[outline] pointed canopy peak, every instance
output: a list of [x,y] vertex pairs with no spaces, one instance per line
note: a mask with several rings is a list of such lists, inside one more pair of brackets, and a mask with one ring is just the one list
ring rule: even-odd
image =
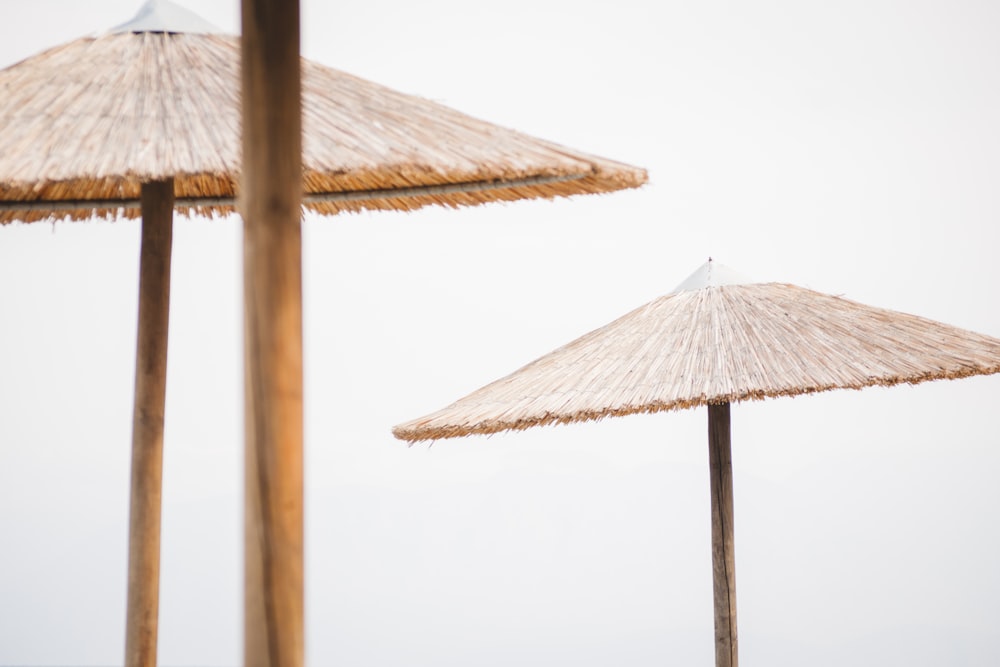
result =
[[193,12],[169,0],[148,0],[140,9],[134,18],[127,22],[111,29],[109,33],[134,33],[149,32],[172,33],[222,33],[223,31],[203,19]]
[[710,257],[707,262],[700,267],[672,291],[672,293],[697,290],[709,287],[715,287],[723,285],[750,284],[757,282],[715,261]]

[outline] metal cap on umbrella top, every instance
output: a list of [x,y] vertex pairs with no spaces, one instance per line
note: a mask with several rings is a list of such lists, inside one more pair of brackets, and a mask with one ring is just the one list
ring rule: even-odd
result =
[[152,665],[156,663],[161,475],[173,211],[218,216],[239,211],[244,217],[244,255],[247,448],[246,658],[276,664],[302,664],[301,326],[301,239],[299,221],[303,208],[327,215],[366,209],[411,210],[433,204],[454,207],[490,202],[608,192],[641,186],[648,179],[645,170],[587,154],[482,121],[436,103],[390,89],[299,57],[299,3],[274,0],[242,0],[243,37],[221,34],[201,18],[168,0],[149,0],[135,18],[107,32],[54,47],[0,71],[0,224],[48,219],[142,218],[131,494],[126,665]]
[[110,29],[108,34],[149,32],[170,33],[205,34],[221,34],[225,32],[197,14],[182,6],[166,0],[147,0],[134,17],[128,21]]
[[674,290],[581,337],[437,411],[393,427],[394,436],[412,442],[525,429],[533,426],[603,419],[610,416],[667,411],[704,405],[708,407],[716,650],[716,665],[730,667],[737,665],[737,645],[730,414],[731,402],[804,394],[842,388],[856,389],[1000,373],[1000,339],[920,317],[865,305],[850,300],[783,283],[754,283],[710,259]]

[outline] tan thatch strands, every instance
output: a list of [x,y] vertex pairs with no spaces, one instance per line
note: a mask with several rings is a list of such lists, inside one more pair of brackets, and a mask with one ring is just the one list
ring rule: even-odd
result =
[[[578,176],[552,176],[518,180],[469,183],[459,183],[431,186],[419,186],[414,188],[361,191],[349,191],[318,193],[307,193],[302,197],[306,203],[318,205],[340,202],[361,201],[381,199],[405,199],[469,193],[492,189],[535,187],[547,184],[563,182],[582,178]],[[63,200],[42,200],[27,202],[0,202],[0,210],[39,211],[73,211],[89,206],[93,210],[110,210],[139,208],[141,203],[140,199],[128,200],[67,199]],[[236,197],[187,197],[174,200],[176,208],[218,209],[236,206]]]
[[[176,198],[200,214],[232,212],[240,168],[239,113],[239,43],[236,37],[209,34],[127,33],[80,39],[51,49],[0,72],[0,222],[53,218],[53,209],[69,218],[136,216],[141,182],[174,177]],[[640,186],[647,180],[644,170],[575,151],[467,116],[448,107],[303,60],[304,192],[335,194],[330,198],[306,198],[308,208],[327,214],[362,209],[414,209],[430,204],[461,206],[493,201],[597,193]],[[373,198],[370,193],[403,188],[390,200]],[[64,201],[97,200],[80,204],[41,206]],[[25,211],[17,202],[39,203]]]
[[788,284],[770,283],[720,286],[666,295],[478,390],[441,410],[393,428],[394,435],[407,441],[429,440],[521,429],[539,425],[601,419],[605,417],[849,388],[949,379],[1000,372],[1000,340],[916,316],[873,307]]

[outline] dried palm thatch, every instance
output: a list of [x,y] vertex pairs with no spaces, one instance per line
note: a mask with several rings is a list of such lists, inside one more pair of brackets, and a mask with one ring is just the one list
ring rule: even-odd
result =
[[[50,218],[137,217],[141,182],[174,177],[177,207],[202,214],[223,214],[233,211],[240,171],[239,38],[217,34],[126,31],[79,39],[24,60],[0,72],[0,222]],[[644,170],[581,153],[467,116],[437,103],[408,95],[303,59],[303,155],[305,207],[326,214],[363,209],[414,209],[430,204],[461,206],[493,201],[607,192],[642,185],[647,177]]]
[[606,417],[810,393],[841,388],[857,389],[1000,372],[1000,340],[913,315],[873,307],[788,284],[717,284],[669,293],[540,358],[517,371],[474,392],[443,409],[393,428],[394,435],[410,442],[523,429],[538,425],[594,420]]

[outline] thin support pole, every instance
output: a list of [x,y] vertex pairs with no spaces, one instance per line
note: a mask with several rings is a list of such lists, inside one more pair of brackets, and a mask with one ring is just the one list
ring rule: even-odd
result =
[[304,651],[303,554],[303,406],[302,361],[301,244],[302,139],[301,82],[299,46],[299,4],[297,0],[242,0],[242,66],[243,172],[240,207],[244,222],[245,482],[245,534],[244,664],[250,667],[302,667]]
[[141,184],[142,227],[141,232],[139,298],[132,445],[128,580],[125,661],[125,667],[156,667],[157,649],[162,466],[168,332],[174,187],[173,178]]
[[708,405],[709,425],[709,456],[711,479],[712,543],[716,667],[738,667],[738,645],[736,603],[732,475],[731,449],[730,404]]

